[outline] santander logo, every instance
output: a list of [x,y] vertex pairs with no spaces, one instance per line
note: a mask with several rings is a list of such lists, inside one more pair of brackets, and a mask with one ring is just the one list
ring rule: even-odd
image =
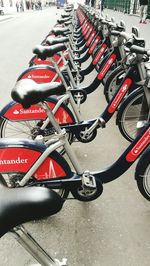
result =
[[126,156],[126,160],[130,162],[132,162],[136,160],[136,159],[141,153],[150,143],[150,128],[147,129],[147,130],[137,143],[135,145],[132,149]]
[[100,41],[100,37],[98,35],[95,40],[89,50],[88,53],[91,54],[94,50],[98,42]]
[[115,97],[110,105],[108,109],[108,112],[111,113],[115,112],[116,109],[120,103],[122,99],[127,92],[132,83],[132,80],[130,79],[126,79],[119,90]]
[[18,115],[23,114],[21,115],[28,114],[33,114],[37,113],[35,114],[40,113],[45,113],[44,109],[40,107],[39,108],[33,109],[29,108],[31,109],[15,109],[13,112],[13,114]]
[[96,65],[103,54],[107,47],[105,44],[101,47],[101,49],[100,50],[93,61],[93,65]]
[[109,69],[115,60],[116,59],[116,55],[114,54],[113,53],[106,63],[100,72],[99,71],[98,78],[100,80],[102,80]]
[[87,40],[86,46],[89,46],[93,39],[96,33],[95,30],[91,35],[88,41]]
[[43,78],[44,79],[48,79],[50,77],[45,74],[46,75],[37,75],[31,74],[33,75],[28,75],[27,78],[32,79],[38,79],[36,78],[40,79]]
[[6,160],[8,159],[3,160],[0,160],[0,165],[7,165],[10,164],[8,165],[13,164],[27,164],[28,163],[28,159],[26,159],[18,157],[17,159],[12,159]]

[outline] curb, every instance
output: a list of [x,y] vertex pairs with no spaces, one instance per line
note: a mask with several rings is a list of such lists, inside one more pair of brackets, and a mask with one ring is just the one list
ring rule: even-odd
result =
[[13,18],[11,15],[10,17],[6,17],[0,18],[0,22],[2,22]]

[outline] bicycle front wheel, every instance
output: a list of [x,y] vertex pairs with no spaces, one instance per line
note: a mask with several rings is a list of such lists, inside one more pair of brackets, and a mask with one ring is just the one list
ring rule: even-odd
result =
[[119,67],[118,67],[114,70],[112,72],[109,76],[104,86],[104,94],[107,102],[109,103],[114,95],[118,89],[121,82],[125,74],[124,71],[120,65]]
[[140,192],[144,198],[150,201],[150,155],[150,150],[149,150],[147,155],[147,150],[146,152],[145,156],[144,156],[137,166],[136,173],[136,179],[138,188]]
[[120,131],[124,138],[131,142],[134,140],[137,134],[137,122],[140,120],[138,119],[142,120],[141,113],[140,115],[141,110],[143,95],[143,93],[141,89],[137,89],[137,90],[130,94],[124,101],[121,105],[118,111],[116,122],[118,126]]

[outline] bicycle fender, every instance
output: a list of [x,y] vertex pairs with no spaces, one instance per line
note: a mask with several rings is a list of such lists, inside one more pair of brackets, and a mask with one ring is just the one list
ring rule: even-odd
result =
[[[0,113],[0,117],[2,117],[7,120],[14,121],[22,121],[29,120],[27,121],[34,120],[45,120],[47,116],[44,110],[41,106],[37,105],[33,105],[29,108],[28,109],[24,109],[21,104],[14,102],[16,101],[12,101],[6,105],[1,111]],[[71,111],[65,104],[61,104],[61,105],[56,112],[55,115],[56,120],[60,123],[58,124],[74,123],[75,121],[75,119]],[[58,100],[51,97],[49,97],[48,99],[47,97],[47,102],[51,110],[52,109],[56,106],[57,101]]]
[[[26,140],[8,139],[1,139],[0,142],[0,172],[3,173],[27,173],[40,157],[46,149],[46,147],[44,144],[40,144],[35,141],[30,140]],[[71,170],[68,164],[65,160],[57,151],[53,151],[45,160],[36,170],[34,174],[32,175],[35,179],[40,180],[44,180],[58,178],[66,178],[71,176]]]
[[48,83],[52,81],[62,82],[61,81],[61,80],[58,76],[58,75],[55,70],[52,66],[44,65],[36,65],[32,66],[23,71],[18,78],[17,81],[24,79],[31,79],[38,83]]

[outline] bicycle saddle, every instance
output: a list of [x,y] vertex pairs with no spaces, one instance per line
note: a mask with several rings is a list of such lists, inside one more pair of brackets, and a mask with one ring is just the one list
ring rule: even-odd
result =
[[65,26],[71,25],[73,23],[70,21],[66,21],[65,23],[64,21]]
[[12,91],[11,94],[13,100],[21,104],[25,108],[29,108],[31,105],[36,104],[45,100],[48,96],[57,95],[62,95],[66,92],[65,87],[61,84],[63,83],[55,82],[38,84],[32,80],[28,79],[22,79],[15,84],[15,86]]
[[64,18],[71,18],[69,14],[62,14],[61,17]]
[[71,12],[73,10],[69,8],[64,10],[66,11],[64,12]]
[[29,221],[34,220],[41,219],[47,216],[53,215],[59,211],[62,207],[63,203],[63,199],[55,192],[49,189],[41,187],[15,188],[8,188],[3,180],[1,178],[0,183],[0,237],[1,237],[10,230],[16,226]]
[[71,18],[69,17],[67,18],[62,18],[57,20],[58,23],[61,24],[62,24],[71,20]]
[[33,53],[37,55],[40,59],[44,60],[48,57],[51,57],[58,52],[65,50],[66,50],[66,46],[62,43],[61,44],[57,44],[49,46],[38,45],[34,48],[33,49]]
[[52,34],[53,32],[56,36],[61,35],[66,36],[66,35],[71,33],[69,29],[66,27],[62,28],[56,27],[52,29]]
[[64,43],[69,41],[69,38],[67,37],[60,37],[50,36],[46,39],[46,43],[50,45],[52,45],[60,43]]

